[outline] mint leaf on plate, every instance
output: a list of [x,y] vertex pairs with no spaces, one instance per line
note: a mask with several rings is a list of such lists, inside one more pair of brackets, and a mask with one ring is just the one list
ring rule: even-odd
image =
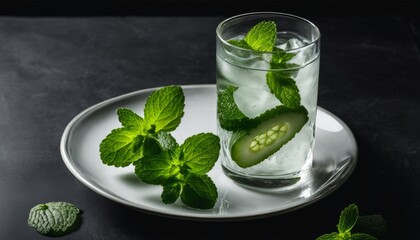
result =
[[112,130],[100,144],[100,158],[104,164],[119,167],[125,167],[137,161],[145,155],[151,155],[172,147],[177,142],[167,133],[160,133],[164,131],[167,132],[173,131],[179,125],[184,114],[184,103],[185,99],[183,91],[180,86],[166,86],[152,93],[146,102],[144,112],[144,119],[129,109],[121,108],[117,110],[118,118],[123,127]]
[[[175,202],[180,195],[182,200],[188,206],[195,208],[212,208],[216,202],[217,196],[217,190],[213,181],[205,174],[212,169],[219,156],[220,146],[220,138],[212,133],[201,133],[187,138],[181,146],[177,146],[161,153],[148,156],[145,155],[141,160],[135,163],[135,173],[143,182],[163,186],[163,191],[161,197],[163,202],[167,204]],[[196,202],[202,202],[201,204]]]
[[148,125],[148,130],[151,134],[159,131],[164,131],[169,132],[175,130],[179,125],[184,114],[184,104],[185,99],[182,88],[179,86],[167,86],[162,88],[157,91],[153,92],[146,102],[144,112],[145,121],[146,121]]
[[122,126],[128,128],[132,128],[135,132],[136,130],[141,133],[145,128],[145,123],[144,119],[139,116],[131,110],[129,109],[122,108],[117,110],[117,114],[120,122],[121,122]]
[[112,165],[116,167],[124,167],[129,165],[133,162],[141,158],[143,154],[139,146],[143,143],[144,138],[135,131],[129,128],[119,128],[112,130],[100,144],[100,157],[103,163],[107,165]]
[[213,167],[217,160],[219,156],[219,152],[221,147],[219,141],[219,137],[213,134],[207,133],[201,133],[187,138],[181,146],[181,150],[183,153],[183,161],[188,168],[188,171],[197,174],[204,174],[210,171]]
[[29,215],[28,221],[28,225],[36,230],[40,233],[44,235],[59,236],[67,234],[73,230],[77,227],[78,217],[81,212],[79,208],[74,205],[70,203],[64,202],[50,202],[48,203],[38,204],[31,209]]
[[182,202],[191,207],[195,208],[204,209],[208,209],[213,208],[216,202],[218,195],[216,187],[211,178],[206,175],[198,175],[190,173],[186,179],[185,185],[181,195]]

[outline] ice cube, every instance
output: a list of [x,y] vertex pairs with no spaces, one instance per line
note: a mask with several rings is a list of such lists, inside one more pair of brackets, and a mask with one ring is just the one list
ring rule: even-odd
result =
[[234,85],[237,86],[247,86],[255,88],[266,89],[266,71],[257,69],[269,69],[269,63],[263,60],[261,57],[253,59],[242,59],[238,57],[229,59],[230,63],[218,57],[217,60],[217,64],[218,70],[220,74]]
[[290,50],[299,48],[304,46],[305,45],[304,42],[297,38],[292,38],[287,41],[285,46],[285,50]]
[[243,86],[238,88],[233,94],[234,100],[238,107],[240,111],[244,113],[244,115],[250,118],[254,118],[258,116],[262,113],[279,105],[280,105],[280,101],[271,93],[268,90],[250,87]]

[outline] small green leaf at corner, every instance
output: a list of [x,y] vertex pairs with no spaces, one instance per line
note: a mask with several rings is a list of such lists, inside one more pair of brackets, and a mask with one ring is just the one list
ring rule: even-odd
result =
[[332,232],[334,233],[325,234],[321,236],[316,238],[315,240],[340,240],[339,235],[337,232]]
[[377,238],[371,235],[363,233],[353,233],[355,234],[351,234],[351,238],[349,239],[354,240],[377,240]]
[[359,213],[358,208],[356,204],[350,204],[349,206],[344,209],[341,213],[339,218],[339,222],[337,226],[337,228],[340,234],[341,233],[350,232],[353,227],[356,223],[358,218]]
[[65,202],[48,202],[50,203],[39,204],[33,207],[30,211],[28,221],[28,225],[36,230],[40,233],[44,235],[53,236],[60,236],[65,235],[75,230],[80,222],[79,220],[79,216],[81,212],[80,209],[73,204]]

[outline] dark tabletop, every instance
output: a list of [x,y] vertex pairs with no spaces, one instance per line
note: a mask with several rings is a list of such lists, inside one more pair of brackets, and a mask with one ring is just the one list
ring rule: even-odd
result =
[[324,198],[296,211],[260,219],[228,222],[207,222],[174,219],[137,211],[97,194],[75,178],[65,165],[60,154],[60,139],[66,126],[78,113],[97,103],[128,92],[171,84],[215,84],[215,29],[218,22],[230,15],[226,13],[212,16],[183,15],[179,16],[128,15],[124,16],[41,16],[3,15],[0,19],[0,240],[48,239],[27,226],[28,211],[39,202],[64,201],[74,203],[83,210],[82,223],[78,230],[60,239],[304,239],[313,239],[322,234],[335,231],[340,211],[349,204],[357,203],[361,215],[381,214],[389,225],[385,239],[410,239],[417,235],[420,218],[420,52],[420,16],[390,14],[320,15],[302,14],[321,29],[321,61],[318,104],[343,120],[352,130],[358,145],[358,163],[353,173],[341,187]]

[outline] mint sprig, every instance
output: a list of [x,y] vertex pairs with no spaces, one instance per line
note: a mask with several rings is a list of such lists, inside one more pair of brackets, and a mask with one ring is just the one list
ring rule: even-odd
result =
[[299,108],[301,104],[301,97],[296,82],[293,77],[297,70],[289,70],[292,69],[297,69],[299,65],[287,62],[292,59],[296,54],[287,52],[275,46],[277,35],[277,28],[275,22],[271,21],[262,21],[251,28],[244,38],[245,39],[240,39],[230,40],[229,43],[236,46],[244,49],[265,52],[272,52],[272,56],[270,62],[270,67],[274,71],[268,71],[266,75],[266,82],[272,94],[274,94],[284,106],[293,109]]
[[47,203],[39,204],[33,207],[30,211],[28,221],[28,225],[36,230],[40,233],[44,235],[55,236],[61,236],[69,233],[73,231],[77,226],[79,222],[79,214],[81,213],[80,209],[73,204],[65,202],[49,202]]
[[[359,213],[358,206],[355,204],[350,204],[341,212],[337,226],[338,232],[334,232],[327,234],[322,235],[316,238],[316,240],[347,240],[345,239],[352,240],[375,240],[378,238],[368,233],[352,233],[352,230],[356,229],[361,223],[359,220]],[[375,226],[375,231],[383,233],[385,227],[385,223],[382,217],[377,215],[373,215],[368,217],[370,224]],[[361,216],[362,219],[365,216]],[[381,229],[380,231],[377,229]]]
[[100,144],[100,156],[103,164],[119,167],[123,167],[133,164],[135,168],[134,172],[145,183],[163,186],[161,197],[163,203],[168,204],[174,203],[180,197],[185,205],[195,208],[207,209],[214,207],[218,196],[217,189],[215,185],[207,174],[213,167],[218,158],[220,149],[220,138],[212,133],[201,133],[187,138],[183,144],[179,145],[170,133],[178,127],[184,114],[185,98],[181,86],[167,86],[154,91],[146,101],[144,111],[144,119],[129,109],[121,108],[117,110],[118,118],[122,126],[111,131]]
[[144,119],[129,109],[117,109],[118,118],[123,127],[112,130],[100,144],[100,157],[104,164],[119,167],[125,167],[138,160],[144,156],[150,149],[144,146],[150,145],[150,141],[159,140],[162,135],[158,135],[163,131],[168,132],[175,130],[180,123],[184,113],[183,109],[185,104],[185,99],[182,88],[178,86],[166,86],[158,91],[154,91],[149,97],[145,105],[144,114]]
[[210,178],[206,175],[213,167],[218,158],[220,149],[220,142],[219,137],[211,133],[200,133],[186,139],[182,145],[156,155],[146,156],[135,164],[135,173],[142,181],[150,184],[163,185],[163,192],[161,196],[163,203],[174,203],[181,195],[181,200],[187,205],[191,207],[204,209],[213,208],[218,196],[216,187]]

